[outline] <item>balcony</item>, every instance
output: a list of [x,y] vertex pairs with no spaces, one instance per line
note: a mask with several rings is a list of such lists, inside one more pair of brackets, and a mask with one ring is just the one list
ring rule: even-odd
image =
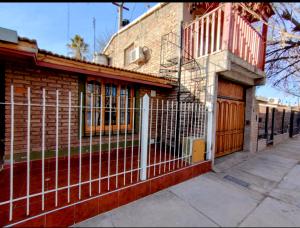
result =
[[184,26],[183,37],[184,59],[200,58],[227,50],[247,63],[263,71],[264,69],[264,64],[266,44],[265,42],[266,27],[262,29],[265,30],[260,34],[237,8],[232,7],[232,3],[225,3],[206,14],[194,20],[190,23]]

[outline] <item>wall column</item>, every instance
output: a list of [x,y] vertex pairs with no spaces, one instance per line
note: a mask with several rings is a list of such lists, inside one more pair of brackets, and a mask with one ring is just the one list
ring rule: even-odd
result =
[[257,133],[258,123],[257,108],[255,94],[256,88],[254,85],[253,87],[247,88],[246,91],[246,97],[245,106],[246,104],[245,111],[245,119],[244,140],[244,146],[243,150],[247,152],[251,152],[251,153],[256,151],[258,132]]

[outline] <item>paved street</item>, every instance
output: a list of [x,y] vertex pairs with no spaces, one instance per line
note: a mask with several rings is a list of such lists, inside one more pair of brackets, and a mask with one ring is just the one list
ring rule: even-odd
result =
[[216,161],[215,171],[189,180],[129,204],[92,218],[74,226],[107,226],[111,227],[128,226],[217,226],[300,226],[300,137],[296,137],[276,146],[267,149],[252,156],[246,153],[239,152],[222,158]]

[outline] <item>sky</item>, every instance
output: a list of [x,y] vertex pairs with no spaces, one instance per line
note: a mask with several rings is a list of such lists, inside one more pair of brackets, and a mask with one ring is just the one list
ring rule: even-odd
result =
[[[107,36],[107,34],[112,34],[116,32],[118,27],[118,18],[117,7],[109,2],[104,3],[0,3],[0,26],[9,29],[16,30],[19,36],[37,40],[39,48],[48,50],[58,54],[67,55],[68,51],[66,45],[75,34],[79,34],[84,38],[85,42],[89,44],[91,53],[93,52],[94,35],[93,30],[93,16],[96,20],[96,39]],[[256,95],[281,99],[284,103],[293,105],[298,104],[298,99],[275,89],[270,86],[266,85],[257,88]],[[132,21],[139,16],[148,10],[148,7],[152,7],[158,3],[148,2],[139,3],[131,2],[124,4],[130,11],[123,10],[123,18]]]

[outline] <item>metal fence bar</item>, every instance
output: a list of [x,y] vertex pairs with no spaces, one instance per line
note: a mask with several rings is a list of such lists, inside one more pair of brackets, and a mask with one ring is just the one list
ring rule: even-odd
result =
[[[119,157],[119,144],[120,128],[120,111],[118,113],[118,118],[117,116],[118,120],[117,139],[117,147],[116,154],[117,152],[116,157],[117,155],[116,160],[116,188],[118,188],[118,173]],[[120,96],[118,96],[118,110],[120,110],[120,103],[121,99],[120,101]]]
[[[153,99],[151,99],[150,115],[150,119],[149,132],[149,147],[148,151],[149,149],[148,156],[148,163],[150,167],[151,162],[151,140],[152,124],[152,119],[153,103]],[[148,170],[148,176],[150,179],[150,168]]]
[[161,116],[161,127],[160,142],[160,152],[159,167],[159,175],[161,172],[161,156],[162,142],[162,134],[163,126],[162,128],[163,124],[163,104],[164,104],[163,100],[160,101],[162,101]]
[[27,200],[26,204],[27,206],[26,211],[26,215],[29,215],[29,204],[30,186],[30,136],[31,118],[31,92],[30,87],[28,87],[27,92],[28,105],[27,110],[27,147]]
[[93,95],[93,93],[91,93],[90,108],[91,117],[90,124],[90,134],[89,151],[89,194],[91,197],[92,193],[91,185],[92,171],[92,166],[91,168],[92,162],[92,145],[93,129],[93,98],[94,100]]
[[193,137],[196,137],[197,121],[197,105],[199,105],[199,103],[197,104],[198,103],[193,104],[195,105],[195,112],[194,119],[193,123],[195,124],[194,128]]
[[[175,159],[176,157],[176,144],[177,136],[176,132],[177,126],[177,115],[178,109],[177,111],[178,107],[178,103],[176,102],[175,117],[175,121],[174,136],[175,134],[174,145],[173,152]],[[176,163],[174,160],[173,165],[173,171],[175,168],[175,163]]]
[[182,143],[182,147],[181,162],[181,168],[183,165],[183,161],[184,151],[185,145],[184,147],[185,141],[184,142],[185,130],[185,126],[186,122],[185,124],[186,109],[186,103],[185,101],[184,108],[184,116],[183,125],[184,123],[183,128],[183,135],[182,140],[183,138]]
[[[167,99],[167,105],[166,109],[167,107],[166,120],[166,126],[165,131],[166,129],[165,138],[165,148],[164,157],[164,161],[168,160],[167,159],[166,157],[167,153],[167,141],[168,125],[168,112],[169,106],[169,102]],[[166,163],[164,163],[164,172],[166,172]]]
[[55,195],[55,204],[56,208],[58,204],[58,190],[57,192],[58,184],[58,148],[59,140],[58,142],[59,134],[59,92],[60,91],[56,90],[56,142],[55,153],[56,151],[55,160],[55,190],[56,188]]
[[125,123],[125,135],[124,150],[124,177],[123,175],[124,187],[126,184],[126,156],[127,152],[126,148],[127,144],[127,123],[128,115],[127,117],[128,113],[128,99],[127,94],[126,92],[125,99],[125,121],[124,119]]
[[171,151],[172,145],[171,147],[172,143],[172,138],[173,122],[173,101],[172,99],[171,106],[172,106],[171,111],[171,125],[170,136],[169,151],[169,172],[170,170],[171,161],[170,163],[171,160]]
[[[157,156],[156,158],[157,152],[157,132],[158,116],[158,99],[156,99],[157,103],[156,101],[156,113],[155,128],[155,140],[154,144],[155,146],[154,159],[154,164],[156,164],[156,160]],[[156,166],[154,166],[153,176],[154,175],[155,177],[156,170]]]
[[44,200],[45,202],[44,195],[44,191],[45,185],[44,187],[45,171],[45,119],[46,105],[45,107],[46,101],[46,97],[45,88],[43,88],[43,98],[42,115],[42,210],[44,210]]
[[108,152],[108,182],[107,189],[109,192],[110,188],[110,172],[111,170],[110,171],[111,166],[110,168],[111,154],[111,120],[112,116],[111,118],[112,106],[112,95],[110,95],[109,116],[109,135]]
[[132,135],[131,150],[132,148],[131,155],[131,184],[133,181],[133,152],[134,144],[133,146],[134,142],[134,136],[135,120],[135,109],[134,111],[135,103],[135,98],[133,98],[133,109],[132,124]]
[[80,116],[79,123],[80,121],[79,126],[80,124],[79,129],[79,179],[78,183],[79,185],[79,189],[78,196],[80,200],[81,198],[81,176],[82,160],[82,115],[83,109],[82,111],[83,107],[83,94],[81,91],[80,96],[80,114],[79,114]]
[[103,124],[103,118],[102,114],[103,104],[103,98],[101,93],[100,98],[100,109],[99,107],[100,113],[100,124],[99,141],[99,182],[98,186],[99,184],[98,191],[100,195],[101,192],[101,184],[102,168],[102,132],[101,132]]
[[[70,186],[70,174],[71,170],[70,169],[70,158],[71,154],[70,153],[71,147],[70,143],[71,145],[71,104],[72,106],[71,99],[71,91],[69,91],[69,101],[68,118],[68,186]],[[68,187],[68,204],[70,201],[70,187]]]
[[[191,103],[188,103],[188,115],[187,119],[188,123],[187,124],[187,136],[186,134],[187,138],[191,138],[188,136],[190,136],[189,131],[191,128],[190,123],[191,125],[190,116],[190,109]],[[188,147],[186,144],[186,151]],[[187,158],[189,161],[190,163],[189,157]],[[186,152],[189,153],[189,151]],[[187,145],[187,142],[186,143]]]
[[10,204],[9,220],[11,221],[13,216],[12,217],[13,211],[13,193],[14,191],[13,186],[14,180],[13,176],[14,174],[13,170],[14,156],[14,88],[12,84],[11,86],[11,123],[11,127],[10,152],[10,202],[9,200]]
[[197,128],[197,133],[196,134],[199,139],[200,136],[200,130],[201,132],[200,128],[201,126],[200,125],[201,111],[201,104],[199,103],[198,109],[198,113]]
[[139,111],[140,109],[139,116],[139,137],[138,152],[138,166],[137,181],[139,180],[140,172],[139,170],[140,166],[140,158],[141,142],[141,131],[142,115],[142,99],[140,96],[140,102]]
[[[181,120],[182,120],[181,116],[183,115],[181,115],[183,104],[182,106],[182,102],[180,102],[180,108],[181,112],[179,114],[179,127],[178,142],[178,147],[177,151],[178,155],[177,154],[178,159],[180,156],[180,152],[179,154],[180,150],[180,144],[181,128]],[[179,168],[179,158],[177,161],[177,168]]]

